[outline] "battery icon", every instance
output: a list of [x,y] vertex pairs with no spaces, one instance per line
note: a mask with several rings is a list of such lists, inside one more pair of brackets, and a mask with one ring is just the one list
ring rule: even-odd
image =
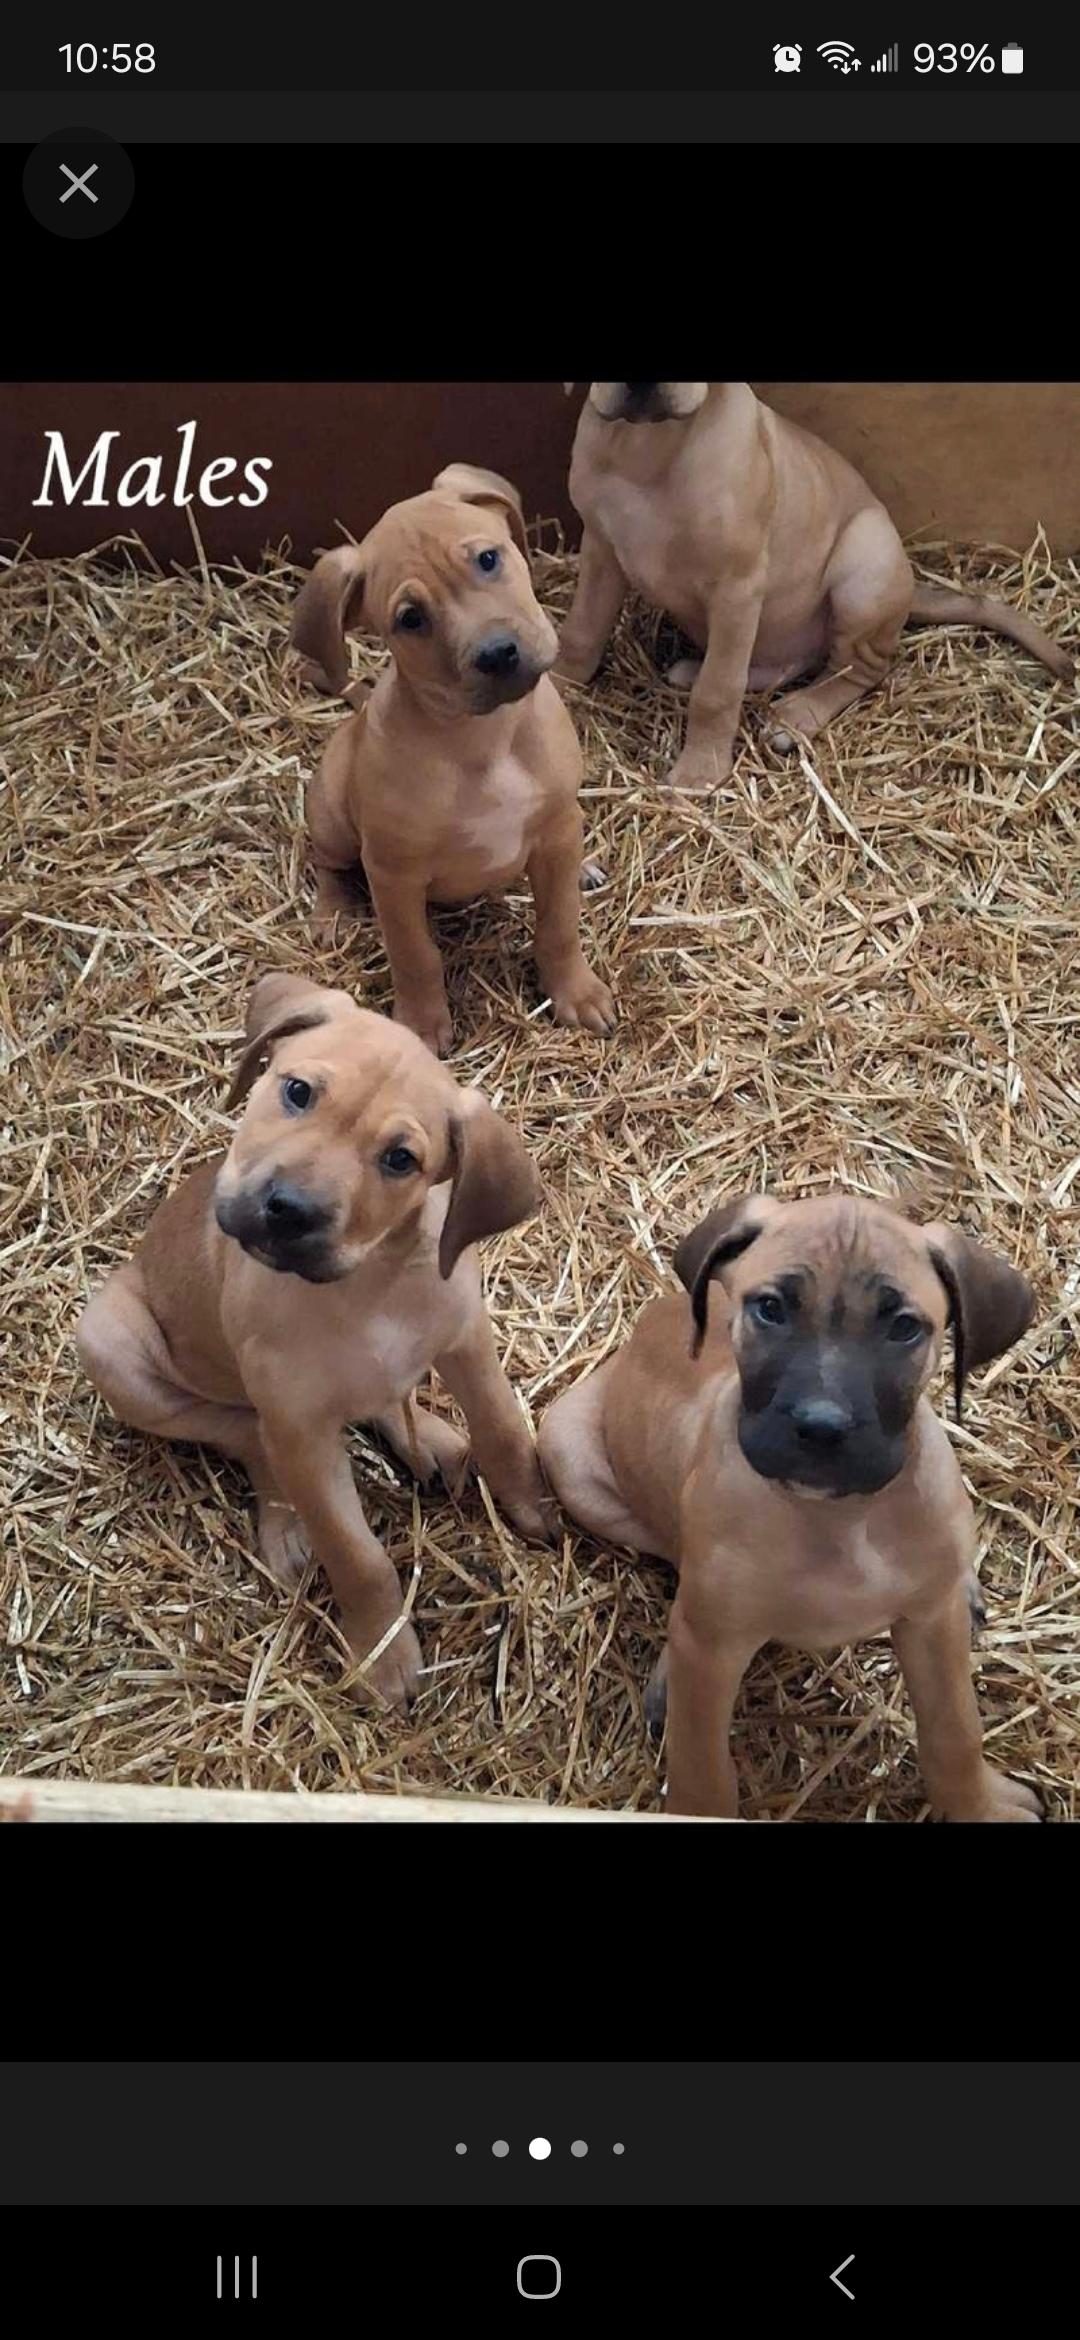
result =
[[1003,74],[1022,74],[1024,67],[1024,53],[1021,45],[1013,43],[1005,45],[1001,53],[1001,69]]

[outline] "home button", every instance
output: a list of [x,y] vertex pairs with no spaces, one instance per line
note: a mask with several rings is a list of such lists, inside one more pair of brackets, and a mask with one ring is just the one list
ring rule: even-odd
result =
[[550,2255],[532,2255],[521,2258],[517,2267],[517,2291],[522,2296],[532,2300],[552,2299],[560,2293],[562,2280],[560,2262]]

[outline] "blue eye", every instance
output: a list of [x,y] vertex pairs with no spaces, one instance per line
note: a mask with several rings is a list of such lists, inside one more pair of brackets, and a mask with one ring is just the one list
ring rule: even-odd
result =
[[787,1312],[783,1301],[778,1294],[765,1292],[752,1297],[746,1304],[748,1311],[757,1322],[770,1326],[783,1325],[787,1319]]
[[911,1312],[902,1311],[894,1315],[889,1325],[888,1332],[889,1340],[902,1345],[911,1345],[924,1335],[924,1327],[921,1320]]
[[497,573],[501,562],[501,555],[497,549],[490,548],[480,551],[475,557],[477,567],[485,574],[491,575]]
[[282,1082],[283,1099],[288,1110],[299,1113],[305,1111],[311,1104],[314,1092],[310,1084],[297,1077],[289,1077]]

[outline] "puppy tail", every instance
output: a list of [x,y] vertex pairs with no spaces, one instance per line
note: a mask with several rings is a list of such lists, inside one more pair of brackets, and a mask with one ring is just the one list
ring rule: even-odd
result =
[[1061,680],[1071,686],[1076,680],[1076,661],[1069,652],[1057,644],[1030,619],[997,599],[980,594],[963,594],[946,587],[920,585],[916,587],[909,614],[913,619],[935,623],[955,623],[978,626],[1012,640],[1029,652]]

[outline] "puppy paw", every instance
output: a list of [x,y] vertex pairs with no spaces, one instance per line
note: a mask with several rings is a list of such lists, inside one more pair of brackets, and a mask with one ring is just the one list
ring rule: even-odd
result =
[[1008,1822],[1039,1823],[1043,1818],[1043,1809],[1039,1796],[1024,1784],[996,1771],[990,1765],[984,1765],[976,1788],[968,1794],[942,1803],[941,1818],[954,1822]]
[[310,919],[310,930],[314,941],[321,946],[331,947],[345,939],[358,922],[355,905],[351,904],[314,909]]
[[499,1505],[525,1541],[551,1547],[559,1542],[562,1530],[561,1516],[555,1500],[547,1493],[537,1468],[533,1485],[519,1494],[510,1495],[502,1491],[498,1497]]
[[449,1491],[455,1488],[465,1476],[470,1454],[469,1441],[454,1426],[431,1414],[425,1419],[422,1437],[418,1438],[414,1458],[410,1452],[409,1459],[422,1485],[428,1487],[438,1478]]
[[670,686],[682,692],[689,692],[696,682],[701,671],[702,660],[687,658],[676,661],[666,671],[665,679]]
[[312,1558],[311,1546],[297,1513],[281,1498],[265,1498],[259,1502],[257,1535],[260,1556],[265,1566],[285,1589],[293,1591],[300,1582]]
[[809,699],[809,694],[789,693],[779,704],[775,716],[767,719],[764,728],[764,736],[768,745],[776,752],[785,755],[796,753],[821,728],[820,719]]
[[396,1000],[393,1011],[393,1020],[400,1022],[417,1035],[435,1056],[445,1059],[452,1051],[454,1038],[452,1021],[446,1003],[432,1007],[419,1003]]
[[644,1697],[644,1708],[646,1723],[650,1736],[658,1740],[662,1737],[666,1722],[667,1708],[667,1680],[668,1668],[667,1651],[665,1647],[652,1672]]
[[[363,1672],[350,1672],[346,1685],[349,1694],[360,1704],[388,1707],[406,1713],[417,1696],[421,1666],[420,1645],[411,1624],[403,1622],[378,1658],[366,1664]],[[356,1660],[363,1662],[387,1628],[385,1623],[375,1636],[361,1618],[344,1620],[347,1639]]]
[[731,749],[720,746],[704,748],[686,746],[671,771],[660,784],[672,790],[693,795],[707,794],[730,777],[733,759]]
[[616,1011],[613,997],[607,986],[586,968],[582,974],[567,986],[551,987],[552,1009],[556,1022],[568,1028],[581,1028],[602,1037],[610,1036],[615,1027]]
[[599,658],[577,655],[570,649],[564,651],[561,647],[551,672],[556,680],[569,682],[578,686],[585,686],[593,679],[600,662]]
[[583,861],[579,874],[579,890],[583,892],[592,892],[608,884],[607,874],[601,864],[594,860]]

